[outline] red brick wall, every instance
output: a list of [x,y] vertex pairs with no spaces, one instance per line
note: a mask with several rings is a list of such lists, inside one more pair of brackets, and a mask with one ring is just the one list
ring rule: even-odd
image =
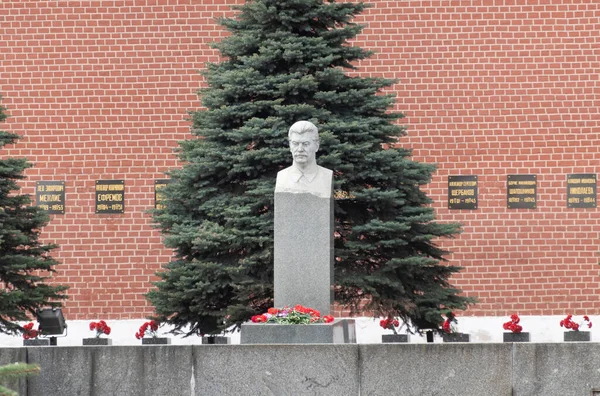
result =
[[[368,25],[355,44],[376,50],[376,55],[359,65],[358,73],[399,79],[392,89],[399,96],[395,110],[405,112],[409,135],[399,143],[414,150],[414,159],[440,165],[428,189],[441,222],[458,221],[464,224],[464,234],[442,244],[453,251],[449,262],[466,268],[453,282],[481,301],[468,315],[598,313],[598,209],[567,209],[566,204],[566,175],[572,173],[600,173],[596,152],[600,146],[600,82],[600,4],[593,0],[481,1],[377,1],[356,21]],[[64,180],[66,184],[66,214],[54,216],[44,231],[44,240],[60,244],[54,255],[61,261],[56,280],[71,285],[66,311],[68,319],[104,318],[121,319],[146,316],[152,311],[143,297],[156,270],[171,257],[145,211],[154,205],[154,180],[164,178],[164,171],[178,165],[172,151],[178,141],[190,137],[186,111],[201,106],[195,92],[203,83],[198,72],[207,61],[217,61],[218,55],[207,44],[224,34],[213,18],[231,14],[231,1],[170,0],[64,1],[3,0],[0,4],[2,39],[0,43],[0,93],[11,117],[1,128],[21,134],[24,139],[2,154],[28,157],[36,166],[27,172],[22,192],[34,194],[36,180]],[[125,179],[126,207],[124,215],[95,215],[94,211],[94,182],[101,179]],[[479,175],[479,210],[447,210],[447,180],[449,175]],[[537,174],[537,209],[506,209],[506,176],[510,174]]]

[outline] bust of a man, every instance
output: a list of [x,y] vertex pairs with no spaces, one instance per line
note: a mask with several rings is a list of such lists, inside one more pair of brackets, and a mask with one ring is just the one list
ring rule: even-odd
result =
[[288,133],[289,146],[293,159],[293,165],[278,172],[276,184],[275,192],[282,192],[309,193],[317,195],[321,197],[328,198],[332,196],[332,170],[327,169],[317,165],[316,160],[316,153],[319,148],[319,141],[318,130],[316,126],[310,122],[306,121],[298,121],[291,126]]

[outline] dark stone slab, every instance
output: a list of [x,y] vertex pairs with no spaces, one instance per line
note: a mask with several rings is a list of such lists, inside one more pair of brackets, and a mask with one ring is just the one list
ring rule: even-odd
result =
[[44,338],[40,339],[31,339],[23,340],[23,345],[26,346],[49,346],[50,344],[50,339]]
[[149,338],[142,338],[142,345],[166,345],[171,343],[171,339],[167,337],[151,337]]
[[504,334],[503,332],[503,342],[511,343],[512,342],[529,342],[530,340],[530,335],[528,332],[516,333],[509,332],[505,332]]
[[588,331],[568,331],[564,332],[564,341],[567,342],[586,342],[591,340],[591,333]]
[[382,343],[407,343],[409,338],[407,334],[384,334],[386,335],[382,335]]
[[470,342],[470,334],[462,333],[443,333],[442,336],[443,342]]
[[354,319],[337,319],[330,323],[319,323],[303,325],[272,324],[256,323],[244,323],[241,327],[241,344],[331,344],[356,343],[355,328],[355,323]]
[[205,336],[206,337],[202,337],[202,344],[207,345],[225,345],[230,344],[230,337],[226,337],[220,336],[209,337]]
[[83,341],[83,345],[86,346],[107,346],[112,345],[112,339],[106,338],[99,338],[93,337],[95,338],[84,338]]

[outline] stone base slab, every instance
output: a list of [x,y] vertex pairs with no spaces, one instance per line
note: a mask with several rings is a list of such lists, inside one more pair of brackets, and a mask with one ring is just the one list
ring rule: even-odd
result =
[[505,332],[504,334],[503,332],[503,342],[529,342],[530,340],[530,335],[528,332],[516,333],[509,332]]
[[470,334],[462,333],[443,333],[442,336],[443,342],[470,342]]
[[230,344],[230,337],[216,336],[212,337],[202,337],[202,342],[200,342],[204,345],[226,345]]
[[407,334],[384,334],[386,335],[382,335],[382,343],[406,343],[410,340]]
[[50,339],[44,338],[40,339],[31,339],[23,340],[23,346],[49,346],[50,344]]
[[586,342],[590,341],[591,337],[590,335],[591,335],[589,331],[566,331],[568,332],[564,332],[564,341],[567,342]]
[[171,343],[171,339],[167,337],[152,337],[150,338],[142,338],[142,345],[167,345]]
[[83,345],[88,346],[107,346],[112,345],[112,340],[108,338],[84,338],[83,341]]
[[341,344],[356,343],[355,324],[355,319],[336,319],[331,323],[321,323],[302,325],[251,323],[244,323],[241,327],[241,344]]

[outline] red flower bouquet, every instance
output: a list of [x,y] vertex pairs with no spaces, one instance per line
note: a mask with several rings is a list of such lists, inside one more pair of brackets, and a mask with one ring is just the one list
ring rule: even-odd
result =
[[156,321],[153,320],[146,322],[140,327],[138,332],[135,335],[136,339],[142,339],[146,335],[146,331],[150,333],[151,337],[156,338],[158,334],[157,333],[158,327],[159,329],[159,323]]
[[456,324],[458,323],[456,316],[453,312],[449,312],[451,313],[446,314],[446,318],[443,324],[442,323],[442,328],[443,332],[448,333],[448,334],[457,332],[455,325]]
[[104,320],[100,320],[99,322],[91,322],[89,326],[90,330],[96,332],[96,338],[99,338],[102,334],[108,335],[111,333],[111,329]]
[[560,321],[560,326],[575,331],[579,331],[580,327],[582,326],[586,326],[590,329],[592,327],[592,323],[587,315],[583,316],[583,321],[578,323],[573,321],[572,319],[573,315],[569,314],[566,318]]
[[507,330],[512,332],[513,333],[521,333],[523,329],[521,325],[517,324],[520,322],[520,317],[516,314],[514,314],[510,316],[511,320],[507,322],[506,321],[503,325],[504,330]]
[[24,329],[23,334],[23,338],[26,340],[32,339],[36,339],[41,333],[40,331],[33,328],[34,324],[34,323],[31,322],[23,326]]
[[385,329],[390,330],[392,330],[394,334],[398,334],[397,329],[400,325],[399,321],[391,316],[389,316],[385,319],[381,319],[380,322],[380,326]]
[[275,308],[269,308],[267,312],[259,315],[252,316],[251,321],[254,323],[266,323],[289,324],[301,324],[324,323],[330,323],[334,321],[334,317],[330,315],[321,316],[319,311],[301,305],[297,305],[292,308],[286,306],[281,309]]

